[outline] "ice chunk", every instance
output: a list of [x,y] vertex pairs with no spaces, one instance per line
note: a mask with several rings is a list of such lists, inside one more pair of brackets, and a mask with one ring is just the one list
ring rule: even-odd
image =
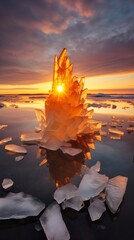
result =
[[16,158],[15,156],[15,161],[18,161],[16,162],[23,160],[24,156],[17,156]]
[[60,206],[56,203],[52,203],[44,212],[42,216],[40,217],[40,221],[44,231],[48,240],[68,240],[70,239],[70,235],[64,222],[62,218],[62,216],[60,210]]
[[13,144],[9,144],[5,146],[5,150],[17,153],[21,153],[26,154],[27,152],[27,150],[23,147]]
[[107,126],[107,122],[102,122],[102,127],[103,127]]
[[85,153],[85,157],[89,160],[91,160],[91,155],[90,151],[89,151]]
[[40,167],[47,163],[47,159],[45,159],[47,158],[43,159],[39,165]]
[[82,179],[79,186],[78,191],[78,195],[80,195],[84,201],[96,196],[101,192],[103,191],[103,190],[106,186],[108,181],[108,177],[106,175],[102,175],[98,173],[92,169],[87,173],[89,174],[85,174]]
[[126,190],[126,186],[127,184],[128,178],[123,176],[117,176],[113,178],[109,180],[109,181],[106,187],[106,202],[108,206],[112,213],[115,213],[118,209],[118,208],[122,201],[124,194]]
[[110,138],[112,140],[120,140],[121,138],[121,136],[120,135],[116,135],[115,137],[115,135],[111,135]]
[[6,138],[5,138],[1,140],[0,141],[0,145],[4,144],[10,141],[12,141],[12,137],[8,137]]
[[22,134],[20,137],[20,138],[22,142],[31,143],[36,143],[40,141],[41,141],[42,137],[42,133],[28,133],[26,134]]
[[88,145],[90,149],[95,150],[95,144],[93,143],[88,143]]
[[0,130],[1,130],[8,127],[8,125],[0,125]]
[[78,148],[67,147],[65,146],[61,146],[60,148],[64,154],[65,153],[66,153],[72,156],[74,156],[82,152],[82,149]]
[[12,185],[13,187],[14,182],[11,180],[13,179],[5,178],[2,183],[2,187],[5,189],[7,189],[11,187]]
[[77,191],[77,187],[74,185],[70,183],[67,184],[57,189],[56,190],[54,194],[54,198],[59,204],[65,200],[65,199],[67,200],[74,197],[75,196],[76,196]]
[[103,201],[97,198],[95,198],[88,208],[88,211],[92,221],[96,221],[96,220],[100,219],[100,218],[102,215],[106,210],[106,209],[105,205]]
[[100,134],[102,136],[107,136],[107,132],[103,131],[101,131]]
[[124,135],[124,132],[116,128],[117,129],[111,128],[108,129],[109,133],[111,133],[121,135],[121,136]]
[[77,196],[75,197],[74,197],[68,200],[65,200],[62,204],[63,211],[65,208],[71,208],[77,211],[79,211],[84,207],[84,203],[81,197],[82,196]]
[[42,130],[41,129],[40,127],[35,127],[35,132],[38,133]]
[[0,108],[4,107],[5,105],[6,104],[0,103]]
[[127,130],[128,133],[134,132],[134,127],[128,127]]
[[45,208],[45,204],[36,198],[35,198],[30,195],[26,195],[22,192],[18,193],[9,193],[6,197],[2,198],[0,198],[0,219],[10,219],[14,218],[15,219],[19,219],[24,218],[30,216],[36,216]]
[[96,164],[91,167],[90,170],[95,170],[93,171],[99,172],[100,170],[100,161],[97,161]]

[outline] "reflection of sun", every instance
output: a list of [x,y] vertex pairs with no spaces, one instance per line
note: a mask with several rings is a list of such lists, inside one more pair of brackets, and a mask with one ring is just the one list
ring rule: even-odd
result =
[[63,86],[62,85],[58,85],[57,88],[57,90],[59,93],[63,92]]

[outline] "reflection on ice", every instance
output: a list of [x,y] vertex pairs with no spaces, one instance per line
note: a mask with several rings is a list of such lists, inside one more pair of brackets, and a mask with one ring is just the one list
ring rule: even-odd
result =
[[21,219],[30,216],[36,216],[45,208],[45,204],[43,203],[39,200],[35,198],[30,195],[25,195],[25,194],[21,192],[19,193],[10,193],[4,198],[0,198],[0,219],[13,219],[11,218],[17,219]]
[[70,235],[64,222],[62,218],[61,212],[60,210],[60,206],[56,203],[52,203],[45,211],[41,217],[40,220],[41,224],[46,235],[48,240],[68,240],[70,239]]

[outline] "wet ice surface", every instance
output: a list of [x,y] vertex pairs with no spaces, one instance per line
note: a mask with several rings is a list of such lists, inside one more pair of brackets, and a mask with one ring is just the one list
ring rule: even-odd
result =
[[46,234],[48,240],[53,240],[68,240],[70,239],[70,235],[64,222],[62,218],[61,212],[60,210],[60,206],[56,203],[54,202],[46,209],[40,219],[41,224]]
[[[133,144],[134,132],[127,132],[127,128],[133,127],[129,121],[133,121],[132,117],[133,107],[125,109],[124,110],[120,104],[120,108],[113,109],[112,115],[94,114],[94,119],[101,120],[104,124],[102,130],[106,132],[107,136],[102,136],[102,141],[98,142],[95,142],[95,150],[91,149],[91,161],[86,160],[87,167],[93,166],[97,161],[101,161],[101,174],[106,174],[110,179],[118,175],[122,175],[128,177],[128,183],[125,195],[123,199],[123,203],[119,206],[120,211],[115,214],[110,213],[110,211],[104,212],[100,220],[92,222],[86,207],[82,208],[79,212],[69,208],[61,211],[68,230],[71,236],[71,240],[99,240],[104,239],[114,240],[112,239],[133,240],[134,235],[133,222],[134,211],[133,206],[134,198],[133,194],[134,182],[134,167],[133,158],[134,160]],[[14,159],[21,154],[5,151],[4,148],[5,144],[0,146],[0,181],[1,184],[4,178],[9,178],[13,180],[14,184],[10,190],[4,190],[1,185],[0,192],[1,197],[5,197],[8,191],[16,192],[17,193],[22,191],[27,194],[34,196],[46,203],[47,207],[53,200],[53,195],[55,191],[55,186],[56,180],[63,182],[63,178],[65,177],[73,179],[72,183],[78,187],[81,179],[79,173],[83,163],[77,160],[76,156],[65,160],[62,166],[61,154],[56,159],[55,154],[51,154],[51,161],[49,161],[41,167],[38,166],[45,158],[42,153],[37,155],[38,147],[34,145],[23,146],[27,149],[27,153],[24,159],[18,163]],[[44,99],[37,100],[33,99],[28,99],[34,103],[24,103],[21,98],[17,108],[4,107],[0,109],[0,125],[8,125],[0,130],[0,140],[1,140],[10,136],[14,139],[11,143],[21,146],[22,144],[19,137],[22,133],[32,132],[36,131],[34,127],[38,125],[33,108],[44,108]],[[46,239],[43,231],[37,232],[34,227],[38,220],[29,219],[22,222],[14,222],[6,220],[0,221],[0,237],[5,240],[11,239],[20,240],[24,239],[41,240]],[[116,119],[125,120],[121,127],[115,126],[125,134],[118,139],[113,140],[109,137],[114,135],[107,132],[112,120],[113,115]],[[122,113],[131,113],[131,116],[124,115],[120,116],[115,113],[120,110],[125,112]],[[107,111],[111,111],[111,108],[99,108],[100,112],[103,110]],[[129,106],[127,102],[125,106]],[[77,172],[75,179],[74,175]],[[116,133],[114,137],[118,136]],[[53,164],[53,159],[55,160]]]
[[20,219],[25,218],[29,216],[36,216],[45,208],[45,204],[43,203],[37,199],[29,195],[25,195],[25,194],[21,192],[19,193],[10,193],[4,198],[0,198],[0,219]]

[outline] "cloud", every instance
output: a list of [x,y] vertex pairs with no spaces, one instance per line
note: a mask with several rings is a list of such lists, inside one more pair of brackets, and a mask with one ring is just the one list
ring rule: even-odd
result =
[[69,55],[74,66],[74,73],[79,75],[92,76],[134,71],[133,63],[134,61],[134,35],[133,12],[134,6],[132,1],[116,0],[111,1],[105,0],[57,0],[29,0],[25,1],[11,0],[1,0],[0,15],[0,53],[0,84],[31,84],[48,81],[52,79],[53,56],[60,53],[63,48],[66,47]]

